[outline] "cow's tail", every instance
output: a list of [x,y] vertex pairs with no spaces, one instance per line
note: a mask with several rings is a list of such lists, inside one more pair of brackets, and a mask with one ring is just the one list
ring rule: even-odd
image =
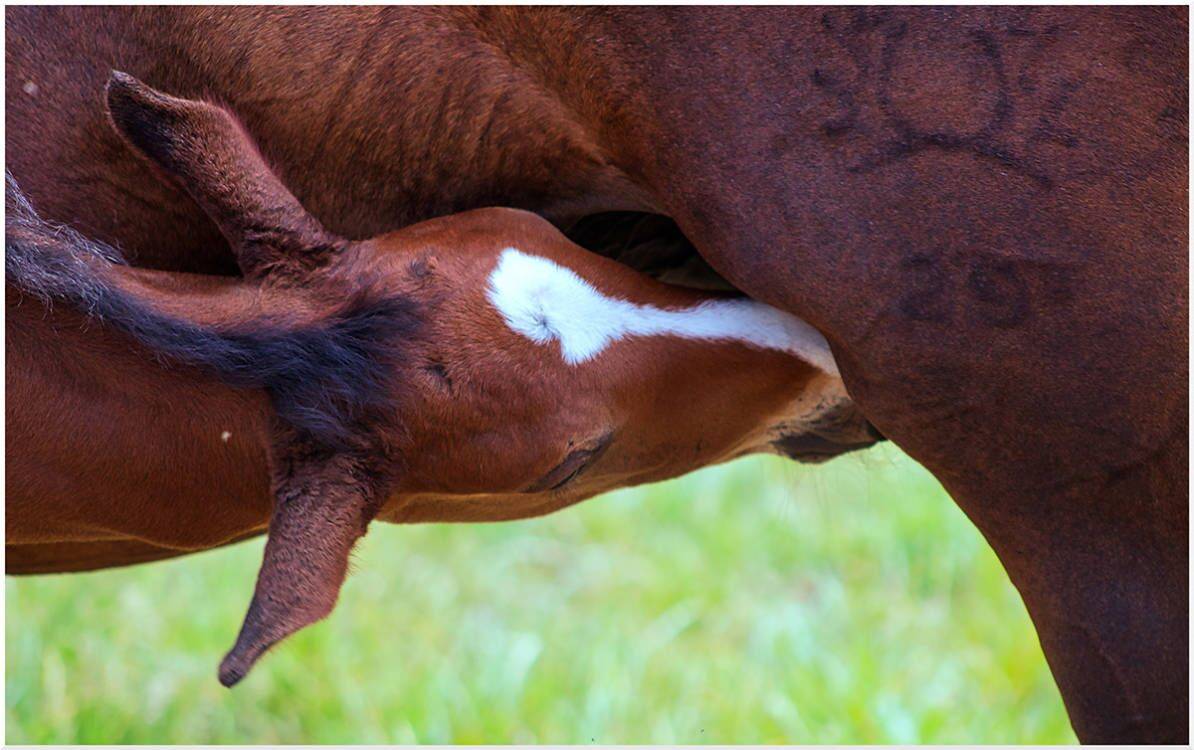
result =
[[119,306],[110,284],[105,283],[101,270],[108,266],[125,264],[123,257],[112,247],[89,240],[70,228],[43,220],[24,195],[11,173],[6,170],[6,281],[50,305],[61,300],[96,318],[116,317]]
[[85,237],[71,228],[41,219],[12,176],[6,172],[6,282],[48,305],[64,303],[134,338],[160,359],[203,368],[232,386],[267,389],[281,418],[322,442],[343,442],[355,431],[354,425],[373,408],[384,406],[394,393],[395,370],[420,329],[419,308],[408,298],[380,293],[365,284],[334,302],[317,320],[288,324],[285,311],[267,311],[222,325],[197,323],[179,314],[158,310],[127,284],[118,283],[125,260],[116,249]]

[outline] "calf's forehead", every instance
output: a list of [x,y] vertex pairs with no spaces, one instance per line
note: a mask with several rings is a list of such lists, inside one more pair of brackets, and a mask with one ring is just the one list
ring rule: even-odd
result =
[[[666,342],[705,342],[707,355],[714,360],[727,344],[757,351],[777,351],[836,377],[837,369],[825,339],[807,323],[787,313],[746,298],[727,299],[692,293],[679,305],[673,292],[663,284],[618,284],[630,278],[612,267],[593,264],[578,270],[563,260],[510,247],[501,248],[485,280],[484,294],[502,324],[534,345],[544,348],[540,355],[550,358],[556,351],[566,366],[577,368],[598,359],[618,342],[651,339],[653,356],[667,356]],[[677,347],[691,354],[692,346]]]

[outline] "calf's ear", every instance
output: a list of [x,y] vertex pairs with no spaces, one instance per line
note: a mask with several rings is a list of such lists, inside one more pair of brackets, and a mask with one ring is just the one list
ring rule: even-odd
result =
[[216,223],[231,245],[244,275],[254,277],[275,273],[304,274],[326,262],[344,243],[309,214],[273,173],[238,120],[227,109],[207,102],[178,98],[159,92],[126,73],[112,71],[106,88],[107,111],[117,132],[144,158],[187,192]]
[[359,459],[335,454],[322,454],[298,443],[274,449],[274,504],[263,560],[252,599],[237,640],[220,664],[218,676],[221,683],[229,688],[242,680],[260,657],[274,644],[297,631],[326,617],[333,609],[347,573],[350,553],[357,540],[364,535],[384,496],[383,481]]

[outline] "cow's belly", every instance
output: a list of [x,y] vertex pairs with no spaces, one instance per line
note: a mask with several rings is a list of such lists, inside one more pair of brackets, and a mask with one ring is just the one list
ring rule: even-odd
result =
[[6,14],[6,157],[8,167],[44,217],[71,223],[86,235],[120,246],[137,266],[234,275],[237,270],[216,228],[186,196],[156,177],[116,136],[105,116],[103,90],[110,68],[118,67],[159,89],[181,97],[217,99],[231,107],[303,205],[332,230],[354,239],[374,236],[418,221],[476,207],[500,205],[533,210],[563,227],[592,212],[651,209],[651,196],[628,179],[552,94],[543,91],[477,35],[459,31],[452,9],[233,9],[162,9],[14,9]]

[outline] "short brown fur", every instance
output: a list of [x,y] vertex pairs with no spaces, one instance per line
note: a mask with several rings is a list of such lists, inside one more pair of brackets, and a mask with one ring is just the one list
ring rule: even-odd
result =
[[178,193],[159,186],[107,130],[97,92],[110,67],[122,68],[174,93],[232,103],[305,205],[337,233],[359,238],[470,207],[499,204],[532,209],[561,226],[595,212],[628,209],[668,214],[708,262],[742,291],[808,319],[830,339],[850,392],[874,424],[935,474],[990,541],[1023,596],[1080,738],[1095,742],[1188,740],[1188,12],[1182,8],[1000,8],[598,9],[551,8],[7,9],[8,160],[45,212],[129,249],[139,264],[176,269],[234,271],[213,225]]

